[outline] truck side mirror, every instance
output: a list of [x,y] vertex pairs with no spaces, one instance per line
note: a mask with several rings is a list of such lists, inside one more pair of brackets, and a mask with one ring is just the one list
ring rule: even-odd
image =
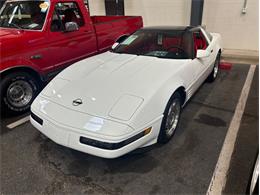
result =
[[65,32],[71,32],[79,30],[78,24],[74,22],[68,22],[66,23],[65,24]]
[[203,58],[211,56],[210,55],[210,53],[208,51],[199,49],[198,48],[196,57],[199,58]]
[[111,49],[112,48],[113,51],[119,44],[120,43],[116,42],[112,45]]

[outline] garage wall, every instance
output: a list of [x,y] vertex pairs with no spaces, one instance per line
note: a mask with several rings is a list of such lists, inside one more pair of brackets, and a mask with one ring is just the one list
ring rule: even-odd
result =
[[[191,0],[134,0],[124,0],[125,15],[139,15],[143,16],[144,24],[145,26],[160,25],[189,25],[190,21],[191,5]],[[89,0],[89,6],[91,15],[106,15],[105,8],[105,0]]]
[[247,5],[247,14],[241,14],[244,3],[244,0],[204,0],[204,11],[203,15],[202,24],[205,24],[207,29],[211,32],[217,32],[221,33],[223,40],[224,48],[229,49],[255,50],[259,50],[258,41],[259,37],[258,18],[258,7],[259,9],[258,0],[248,0]]
[[144,24],[145,26],[160,25],[189,25],[190,21],[191,5],[191,0],[136,0],[125,0],[125,15],[139,15],[143,16]]
[[[244,0],[204,0],[204,6],[202,24],[205,25],[208,30],[212,32],[217,32],[222,33],[224,48],[229,49],[254,50],[259,50],[258,41],[259,37],[258,20],[258,7],[259,0],[248,0],[247,7],[247,14],[242,14],[241,12],[244,4]],[[191,0],[124,0],[125,6],[125,15],[139,15],[143,16],[144,24],[146,26],[161,25],[190,25]],[[104,0],[89,0],[90,11],[91,15],[105,15],[105,5]]]
[[90,15],[106,15],[105,10],[105,1],[103,0],[89,0],[89,3]]

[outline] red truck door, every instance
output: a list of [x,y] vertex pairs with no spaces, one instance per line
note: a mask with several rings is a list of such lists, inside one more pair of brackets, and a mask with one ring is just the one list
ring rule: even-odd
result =
[[[54,55],[52,59],[55,60],[55,64],[56,68],[64,68],[64,66],[68,65],[78,60],[86,57],[96,52],[97,50],[96,40],[96,36],[92,26],[86,24],[90,21],[86,21],[86,18],[84,18],[82,13],[77,2],[72,1],[70,2],[62,2],[58,3],[54,6],[53,16],[52,14],[49,29],[50,44],[49,46],[51,55]],[[65,24],[70,22],[76,23],[79,29],[68,32],[65,28]]]

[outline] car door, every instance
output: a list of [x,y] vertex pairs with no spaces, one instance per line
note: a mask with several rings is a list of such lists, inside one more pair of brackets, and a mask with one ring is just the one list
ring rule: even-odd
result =
[[[194,57],[191,63],[192,69],[193,70],[192,77],[192,82],[188,89],[189,96],[190,96],[195,93],[195,92],[199,87],[205,80],[213,69],[214,57],[215,55],[213,45],[209,39],[208,39],[200,28],[198,28],[192,32],[193,43],[194,49],[193,47],[194,53]],[[210,52],[208,57],[201,58],[196,57],[198,49],[203,50]]]
[[[213,42],[212,37],[212,36],[208,33],[202,28],[201,27],[201,31],[206,40],[207,40],[208,44],[207,51],[211,52],[210,53],[209,60],[209,64],[213,69],[213,65],[216,59],[216,57],[218,53],[219,52],[217,47],[216,46],[215,42]],[[210,35],[211,37],[209,37]]]
[[[55,6],[52,18],[50,25],[50,33],[49,31],[51,41],[50,42],[50,47],[54,55],[58,55],[54,58],[56,70],[57,69],[63,68],[72,63],[78,60],[86,57],[92,54],[97,51],[96,40],[95,33],[91,25],[86,22],[78,6],[77,2],[71,1],[73,2],[65,2],[57,3]],[[66,23],[72,23],[70,22],[76,23],[78,29],[70,32],[66,31],[65,26]]]

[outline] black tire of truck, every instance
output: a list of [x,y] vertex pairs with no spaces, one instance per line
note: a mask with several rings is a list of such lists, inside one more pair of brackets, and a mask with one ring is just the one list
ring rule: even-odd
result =
[[30,110],[30,106],[34,99],[36,97],[40,90],[41,85],[39,81],[35,77],[30,74],[26,72],[14,72],[10,74],[1,79],[0,85],[1,99],[1,115],[3,116],[16,115],[24,113]]

